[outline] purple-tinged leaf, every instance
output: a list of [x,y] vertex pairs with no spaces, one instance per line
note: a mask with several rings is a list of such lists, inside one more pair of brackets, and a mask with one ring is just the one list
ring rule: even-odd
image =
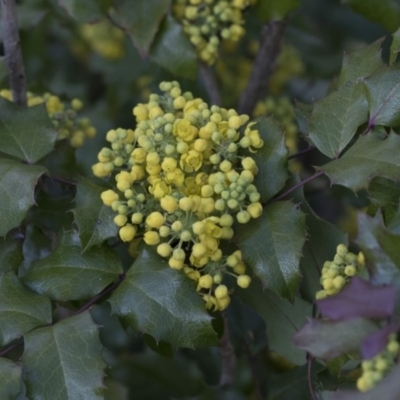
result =
[[397,364],[384,380],[378,383],[376,387],[366,392],[350,391],[339,391],[334,393],[327,397],[327,400],[374,400],[378,399],[385,400],[400,400],[400,387],[399,383],[400,377],[400,364]]
[[362,354],[364,359],[370,359],[374,357],[379,353],[384,350],[387,344],[389,335],[398,331],[400,327],[400,323],[395,324],[388,324],[382,329],[372,334],[363,340],[361,347]]
[[374,318],[379,318],[391,316],[394,309],[396,297],[396,288],[393,286],[385,286],[377,287],[362,279],[355,277],[349,283],[341,292],[334,296],[317,301],[317,304],[322,314],[334,321],[344,320],[357,317]]
[[320,320],[310,320],[293,338],[294,345],[305,350],[315,357],[326,360],[332,359],[346,352],[355,351],[359,350],[361,342],[367,337],[377,330],[378,328],[372,321],[361,318],[357,318],[349,320],[337,322]]

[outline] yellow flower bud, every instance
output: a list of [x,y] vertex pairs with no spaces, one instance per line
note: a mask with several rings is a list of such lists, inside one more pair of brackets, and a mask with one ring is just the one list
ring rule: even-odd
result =
[[241,120],[240,116],[231,116],[228,121],[229,127],[234,129],[238,129],[242,124],[242,120]]
[[104,204],[110,207],[113,202],[118,200],[119,198],[118,194],[116,193],[112,190],[108,190],[101,193],[101,198]]
[[127,221],[127,217],[128,216],[119,214],[120,215],[115,216],[114,218],[114,222],[117,226],[121,227],[125,225]]
[[239,277],[238,275],[237,282],[238,286],[240,286],[242,288],[246,288],[250,285],[251,281],[251,280],[250,276],[246,275],[240,275]]
[[204,256],[207,252],[207,247],[202,243],[195,243],[192,249],[192,255],[197,258],[200,258]]
[[122,241],[127,242],[133,240],[136,234],[136,228],[133,226],[129,224],[126,225],[119,229],[119,235]]
[[169,157],[165,157],[161,165],[162,170],[165,171],[169,172],[174,171],[177,167],[177,160],[174,160],[176,159]]
[[160,228],[165,222],[165,217],[159,212],[152,212],[146,219],[146,224],[151,228]]
[[191,211],[193,207],[193,202],[191,198],[187,197],[184,197],[179,200],[179,206],[181,210],[186,211]]
[[108,171],[104,168],[104,164],[102,163],[97,163],[92,166],[92,171],[95,176],[100,178],[109,176],[111,172],[112,171]]
[[212,287],[213,283],[213,279],[211,275],[207,274],[202,276],[201,276],[199,280],[198,285],[201,288],[208,289]]
[[168,195],[161,198],[160,203],[161,207],[170,214],[174,212],[178,209],[178,203],[177,199],[171,196]]
[[167,243],[162,243],[157,246],[157,252],[160,256],[165,257],[169,257],[172,251],[172,250],[171,246]]
[[202,235],[200,234],[204,233],[205,227],[205,225],[203,221],[197,221],[192,225],[192,229],[195,234],[198,235]]
[[169,266],[173,269],[175,269],[179,270],[183,268],[184,264],[185,263],[181,260],[178,260],[172,257],[171,257],[168,262]]
[[151,245],[155,245],[159,243],[160,242],[160,238],[158,233],[154,231],[149,231],[144,234],[144,240],[146,244]]
[[247,208],[247,212],[249,213],[252,218],[257,218],[261,216],[263,209],[261,203],[257,202],[258,203],[251,203]]
[[208,146],[208,144],[207,140],[200,138],[195,141],[193,146],[194,150],[195,150],[200,153],[204,152],[207,148]]

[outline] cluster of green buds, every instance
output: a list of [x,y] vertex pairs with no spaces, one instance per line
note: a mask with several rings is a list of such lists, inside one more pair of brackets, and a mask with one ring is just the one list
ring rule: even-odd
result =
[[388,342],[384,350],[371,359],[362,361],[361,366],[362,370],[362,374],[357,381],[357,387],[359,391],[364,392],[370,390],[374,387],[390,372],[397,362],[400,346],[396,334],[391,334],[388,339]]
[[[78,99],[74,99],[68,104],[63,103],[59,97],[48,93],[41,96],[28,92],[27,95],[28,108],[36,105],[45,103],[47,112],[58,132],[58,136],[57,140],[69,139],[71,146],[76,148],[83,145],[85,138],[93,138],[96,134],[96,130],[91,124],[90,120],[87,118],[78,118],[78,113],[83,107],[83,102]],[[0,96],[10,101],[13,101],[12,92],[7,89],[2,89],[0,92]]]
[[174,0],[174,13],[178,20],[182,22],[185,33],[189,36],[191,42],[195,47],[200,59],[210,65],[214,63],[217,58],[218,53],[218,49],[222,40],[238,41],[245,34],[243,12],[249,5],[255,4],[256,0],[235,0],[231,1],[221,0]]
[[316,299],[322,299],[328,296],[334,295],[341,291],[351,278],[359,273],[365,266],[365,260],[364,255],[361,251],[358,255],[349,252],[347,246],[340,244],[337,248],[333,261],[326,261],[323,266],[320,280],[323,290],[318,291],[316,294]]
[[157,254],[168,259],[168,263],[171,268],[183,271],[188,277],[198,282],[197,288],[206,303],[206,307],[222,310],[228,306],[230,299],[227,286],[222,282],[225,274],[235,277],[238,285],[244,288],[251,283],[240,251],[225,255],[220,247],[221,240],[229,240],[235,235],[232,227],[235,219],[243,225],[262,214],[259,192],[253,182],[258,168],[250,154],[264,145],[254,123],[248,123],[249,117],[217,106],[209,106],[200,98],[194,98],[190,92],[183,93],[178,82],[160,83],[161,94],[151,94],[148,103],[137,105],[133,110],[137,123],[136,129],[118,129],[109,131],[105,137],[112,146],[101,149],[98,156],[98,163],[93,166],[93,173],[99,177],[107,177],[115,173],[116,188],[105,191],[101,196],[104,203],[116,212],[114,222],[120,227],[119,234],[122,240],[128,242],[142,235],[146,244],[157,247]]

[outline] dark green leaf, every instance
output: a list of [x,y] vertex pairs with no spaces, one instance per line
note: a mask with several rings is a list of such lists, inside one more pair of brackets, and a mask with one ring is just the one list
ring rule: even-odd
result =
[[86,299],[97,294],[116,279],[122,271],[121,263],[118,256],[109,246],[105,245],[87,250],[84,254],[81,254],[81,244],[77,232],[67,232],[60,239],[55,251],[47,257],[33,263],[29,270],[23,277],[24,282],[35,292],[46,294],[51,298],[62,301],[71,300]]
[[330,158],[335,158],[349,143],[355,134],[358,127],[368,121],[368,106],[363,89],[362,84],[351,84],[342,87],[337,91],[317,102],[310,119],[310,123],[309,127],[310,131],[309,137],[318,149]]
[[296,346],[310,353],[312,356],[326,360],[332,359],[346,352],[356,351],[360,351],[361,342],[368,336],[378,330],[378,326],[369,320],[360,318],[356,318],[345,321],[335,322],[325,320],[311,320],[294,336],[293,341]]
[[392,38],[392,42],[390,47],[390,51],[389,64],[391,66],[396,62],[397,56],[400,51],[400,28],[393,33]]
[[280,20],[284,18],[292,11],[299,7],[301,1],[297,0],[259,0],[255,7],[255,11],[258,17],[264,22],[268,22],[272,20]]
[[14,362],[10,360],[4,358],[0,358],[0,398],[5,400],[12,399],[16,399],[20,391],[22,370],[21,366]]
[[254,184],[256,185],[261,195],[261,202],[265,202],[277,194],[283,187],[288,177],[287,163],[288,151],[284,143],[284,137],[280,130],[271,118],[262,117],[258,119],[256,127],[259,131],[260,135],[264,142],[264,146],[251,155],[257,163],[258,171]]
[[320,168],[323,172],[327,174],[333,184],[337,184],[345,186],[355,191],[368,187],[371,180],[377,176],[380,176],[392,179],[399,179],[400,173],[400,137],[394,133],[390,133],[386,140],[381,140],[372,134],[362,136],[340,159],[332,161]]
[[117,13],[119,24],[124,27],[129,34],[140,53],[146,55],[158,30],[163,17],[165,16],[171,5],[171,0],[149,0],[143,1],[117,0],[115,2],[115,8]]
[[168,16],[163,21],[150,50],[150,58],[155,62],[163,67],[173,74],[180,77],[187,78],[195,78],[197,74],[197,57],[193,47],[183,30],[181,25],[170,16]]
[[[34,199],[34,188],[39,177],[46,172],[45,168],[40,166],[32,166],[21,164],[11,160],[4,158],[0,160],[0,196],[1,202],[0,225],[0,236],[5,236],[9,230],[18,226],[25,217],[30,207],[35,204]],[[0,131],[0,139],[2,134]]]
[[339,87],[348,84],[354,84],[363,79],[369,76],[378,69],[384,66],[381,56],[381,45],[384,39],[380,39],[356,52],[344,55],[342,67],[338,82]]
[[370,200],[379,207],[384,207],[390,205],[396,207],[398,206],[400,195],[400,181],[398,182],[385,178],[379,178],[379,177],[372,180],[368,190]]
[[83,1],[79,0],[58,0],[58,5],[62,8],[72,17],[81,23],[91,23],[103,17],[101,6],[101,0],[87,0]]
[[5,272],[13,271],[15,272],[23,260],[22,252],[22,248],[17,242],[15,238],[11,235],[4,238],[0,238],[0,276]]
[[264,286],[282,296],[292,299],[296,293],[300,277],[299,265],[301,254],[301,250],[305,241],[306,234],[305,223],[305,215],[296,205],[289,201],[273,203],[265,207],[262,216],[236,230],[236,236],[239,247],[243,254],[243,258],[261,280]]
[[400,20],[399,15],[399,7],[394,0],[389,0],[341,0],[342,4],[349,5],[352,10],[360,14],[371,21],[379,24],[384,27],[390,31],[394,31],[398,28]]
[[154,250],[144,246],[140,254],[133,264],[128,272],[125,280],[112,295],[110,299],[112,311],[121,317],[130,325],[153,336],[157,341],[162,340],[169,343],[175,347],[195,347],[213,344],[216,338],[211,325],[211,319],[205,310],[204,303],[197,294],[195,286],[182,272],[171,269],[165,260],[160,257]]
[[103,387],[102,382],[104,374],[103,370],[106,366],[101,356],[103,348],[99,340],[98,330],[91,318],[88,311],[79,315],[67,318],[50,327],[38,328],[25,336],[25,348],[23,356],[24,378],[27,388],[27,396],[32,399],[53,400],[99,400],[103,399],[102,393]]
[[4,56],[0,57],[0,84],[2,84],[5,79],[6,79],[8,75],[6,63],[6,58],[7,57]]
[[18,158],[29,163],[34,163],[47,154],[52,151],[57,135],[53,125],[47,114],[46,107],[42,105],[26,108],[22,108],[13,103],[0,97],[0,148],[2,152]]
[[387,68],[382,68],[364,81],[369,106],[370,120],[374,125],[397,126],[400,124],[400,70],[394,70]]
[[249,288],[239,291],[239,295],[244,301],[255,309],[265,321],[267,331],[268,343],[270,348],[293,363],[299,365],[306,363],[306,356],[305,352],[294,347],[292,343],[292,336],[305,324],[307,317],[311,317],[312,309],[311,304],[297,297],[296,296],[293,303],[281,298],[269,290],[263,290],[259,279],[254,279]]
[[101,244],[108,238],[117,236],[119,230],[113,221],[116,214],[110,207],[104,205],[100,196],[105,189],[102,187],[92,183],[88,180],[83,178],[78,180],[77,188],[77,192],[75,200],[76,205],[75,214],[75,221],[78,225],[79,233],[82,244],[82,252],[86,251],[90,247]]
[[19,337],[25,333],[39,326],[45,325],[51,323],[51,305],[48,298],[33,293],[23,286],[19,280],[11,271],[0,276],[0,347]]

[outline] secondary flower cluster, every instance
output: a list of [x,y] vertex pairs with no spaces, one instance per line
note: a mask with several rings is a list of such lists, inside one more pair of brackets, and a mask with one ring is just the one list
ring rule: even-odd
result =
[[399,353],[400,346],[395,334],[391,334],[385,349],[380,353],[371,359],[369,360],[364,360],[361,365],[362,370],[362,374],[357,381],[357,389],[363,392],[370,390],[378,383],[389,373],[396,363]]
[[316,293],[316,299],[322,299],[328,296],[334,295],[341,291],[346,284],[352,277],[360,272],[365,266],[365,261],[363,253],[361,252],[357,255],[349,252],[347,247],[343,244],[337,245],[337,251],[333,261],[326,261],[323,266],[320,282],[324,288]]
[[[69,105],[67,105],[61,101],[59,97],[48,93],[41,96],[28,92],[27,97],[28,106],[31,107],[40,104],[45,103],[48,115],[59,132],[57,140],[69,139],[72,147],[79,147],[83,145],[85,138],[92,138],[96,135],[96,130],[91,124],[90,120],[87,118],[77,118],[77,112],[83,108],[83,104],[81,100],[77,99],[73,99]],[[12,92],[7,89],[0,90],[0,95],[10,101],[13,101]]]
[[232,239],[234,232],[232,227],[235,218],[240,223],[246,223],[262,214],[259,192],[253,183],[257,168],[254,159],[242,153],[244,149],[253,152],[264,145],[259,133],[246,115],[238,115],[234,109],[228,110],[215,106],[209,107],[201,98],[194,98],[190,92],[182,93],[178,82],[161,82],[160,87],[163,95],[151,94],[149,103],[137,105],[133,110],[137,123],[136,130],[119,129],[108,131],[106,138],[111,144],[111,148],[103,148],[98,155],[99,162],[93,166],[93,173],[99,177],[107,177],[115,171],[116,190],[107,190],[101,194],[103,202],[117,212],[114,222],[120,227],[119,234],[123,241],[131,241],[139,233],[143,233],[145,243],[157,247],[158,254],[168,259],[169,267],[180,270],[198,283],[197,289],[206,303],[206,307],[222,310],[228,306],[230,299],[227,286],[221,282],[225,273],[235,277],[238,285],[244,288],[250,284],[250,277],[244,273],[246,269],[240,250],[226,256],[220,247],[220,241]]
[[243,10],[257,1],[255,0],[235,0],[231,1],[221,0],[175,0],[174,5],[174,12],[176,17],[182,22],[185,33],[189,36],[191,42],[195,47],[200,59],[211,65],[215,62],[218,54],[218,50],[221,40],[225,39],[233,41],[237,41],[245,34],[244,26]]

